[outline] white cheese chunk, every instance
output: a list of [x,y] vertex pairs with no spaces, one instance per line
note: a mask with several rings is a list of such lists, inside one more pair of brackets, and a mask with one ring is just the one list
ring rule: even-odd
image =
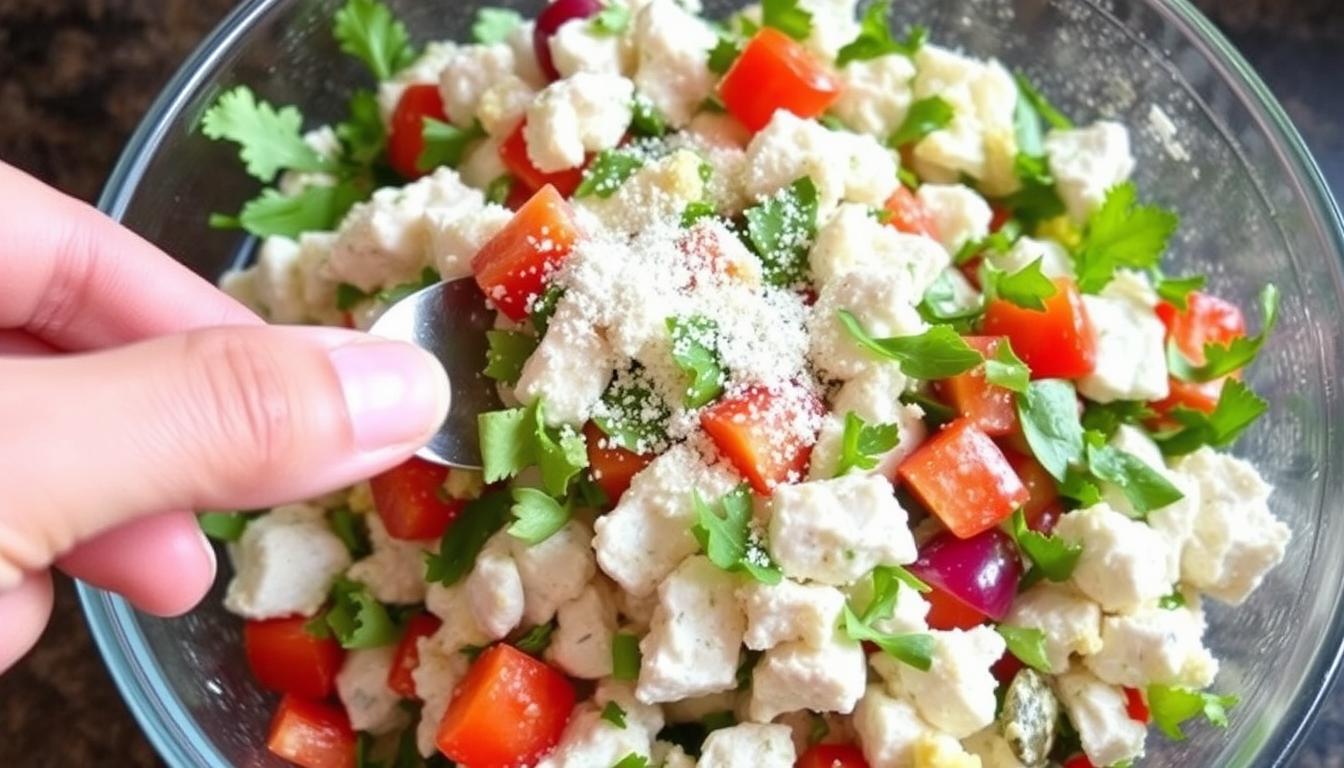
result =
[[707,23],[674,0],[652,0],[639,10],[633,22],[632,41],[638,56],[638,66],[634,81],[639,93],[658,110],[674,129],[686,126],[715,85],[717,78],[708,68],[708,53],[717,43],[717,35]]
[[525,117],[527,110],[537,93],[527,81],[516,75],[508,75],[496,81],[481,93],[476,106],[476,117],[487,134],[495,141],[502,142],[515,130]]
[[545,334],[535,350],[525,363],[514,390],[517,397],[527,404],[539,399],[544,402],[543,417],[550,426],[568,425],[578,427],[588,420],[610,381],[617,364],[616,355],[602,333],[592,326],[578,300],[566,294],[558,302]]
[[[891,634],[922,633],[929,629],[926,619],[931,607],[930,603],[917,591],[902,582],[897,583],[897,598],[890,616],[873,621],[872,626],[877,630]],[[849,590],[851,605],[867,605],[872,599],[872,580],[863,580],[852,586]]]
[[736,684],[736,673],[746,620],[735,596],[738,580],[736,576],[720,569],[703,556],[694,556],[684,561],[658,588],[659,604],[654,614],[650,630],[640,643],[642,659],[637,692],[638,700],[647,703],[672,701],[734,688]]
[[649,161],[622,183],[612,196],[605,198],[595,195],[582,198],[578,201],[578,208],[594,215],[605,229],[614,232],[633,234],[652,228],[661,222],[678,219],[688,204],[705,198],[707,189],[701,173],[702,158],[690,149],[680,149],[656,160]]
[[989,727],[962,741],[963,746],[966,750],[980,759],[982,768],[1029,768],[1020,762],[1005,738],[1001,735],[996,727]]
[[497,82],[515,74],[514,51],[509,45],[499,44],[475,44],[462,46],[446,59],[439,78],[439,88],[444,108],[451,122],[462,128],[469,128],[474,123],[482,94]]
[[435,582],[427,589],[425,601],[426,609],[442,621],[442,626],[426,640],[443,655],[455,654],[468,646],[483,646],[489,643],[488,635],[477,623],[465,583],[459,582],[449,588]]
[[552,83],[543,90],[528,108],[524,132],[529,158],[538,170],[550,173],[578,167],[583,164],[587,153],[613,148],[621,141],[631,121],[634,86],[630,80],[616,75],[589,73],[578,73],[572,77]]
[[808,38],[804,42],[807,47],[825,59],[834,59],[841,48],[855,39],[859,35],[857,0],[800,0],[799,7],[810,15],[811,24]]
[[1108,766],[1143,755],[1147,727],[1129,717],[1125,697],[1121,689],[1105,684],[1086,671],[1074,671],[1054,679],[1054,687],[1062,705],[1079,734],[1084,752],[1093,765]]
[[922,296],[913,293],[909,277],[899,270],[876,269],[850,272],[824,286],[809,314],[808,323],[811,362],[824,378],[843,381],[859,375],[869,368],[882,362],[871,351],[859,344],[843,324],[839,316],[840,309],[849,311],[870,337],[879,338],[915,335],[923,332],[927,327],[916,308]]
[[1082,300],[1089,320],[1095,351],[1096,366],[1093,372],[1077,380],[1079,392],[1090,399],[1104,403],[1120,400],[1159,400],[1165,398],[1169,392],[1165,350],[1165,327],[1150,306],[1138,300],[1121,284],[1113,282],[1099,295],[1083,295]]
[[612,637],[616,629],[617,610],[607,588],[595,580],[577,597],[559,607],[556,618],[557,625],[546,653],[548,659],[568,675],[583,679],[599,679],[612,674]]
[[509,536],[509,543],[512,555],[522,581],[525,597],[524,619],[528,624],[537,625],[547,623],[554,617],[559,606],[579,596],[592,579],[596,571],[593,552],[589,545],[594,535],[587,523],[575,518],[568,522],[555,533],[540,543],[532,544]]
[[765,725],[754,723],[744,723],[713,731],[705,740],[698,764],[699,768],[741,768],[748,766],[755,768],[792,768],[796,757],[790,729],[782,725]]
[[1108,189],[1128,179],[1136,164],[1131,154],[1128,131],[1121,123],[1107,121],[1100,121],[1084,128],[1051,129],[1046,136],[1044,144],[1051,173],[1071,219],[1078,225],[1084,224],[1094,210],[1100,206]]
[[966,243],[979,241],[988,235],[993,214],[986,200],[964,184],[921,184],[916,193],[916,197],[931,215],[939,241],[950,255],[956,255]]
[[636,727],[621,728],[602,718],[601,708],[589,703],[580,705],[570,717],[558,743],[548,754],[535,764],[535,768],[595,768],[599,766],[613,766],[629,754],[649,757],[652,747],[652,737],[645,729]]
[[1087,655],[1101,649],[1101,609],[1097,604],[1067,586],[1044,581],[1018,595],[1003,623],[1010,626],[1040,630],[1044,634],[1046,656],[1052,673],[1061,674],[1069,670],[1072,654]]
[[235,571],[224,600],[225,609],[246,619],[260,620],[295,615],[313,616],[326,601],[334,580],[351,564],[350,555],[344,544],[327,526],[324,510],[302,504],[282,506],[251,521],[236,544],[229,548]]
[[1177,576],[1170,569],[1167,549],[1161,533],[1142,522],[1125,516],[1103,503],[1070,512],[1062,516],[1054,531],[1061,538],[1081,545],[1082,551],[1071,580],[1082,593],[1099,604],[1106,613],[1131,612],[1170,593]]
[[1072,277],[1073,273],[1071,258],[1065,248],[1052,240],[1022,236],[1004,253],[990,253],[987,257],[991,265],[998,269],[1010,274],[1018,272],[1026,268],[1039,259],[1042,274],[1049,278]]
[[[426,212],[431,257],[443,280],[450,281],[472,275],[471,262],[477,252],[513,218],[513,213],[502,206],[491,204],[481,205],[469,205],[454,209],[431,210]],[[481,144],[482,148],[489,150],[488,144]]]
[[449,59],[454,56],[459,47],[455,42],[432,42],[427,45],[423,54],[408,66],[398,72],[391,78],[380,83],[378,89],[377,98],[380,115],[385,126],[390,125],[390,121],[397,105],[407,88],[412,85],[437,85],[441,71]]
[[997,632],[985,625],[970,630],[930,631],[935,640],[932,664],[928,671],[923,671],[883,654],[873,657],[873,667],[887,680],[891,690],[909,697],[924,720],[956,738],[965,738],[993,722],[996,709],[995,690],[998,684],[990,670],[1006,650],[1004,640]]
[[819,645],[796,641],[785,642],[766,651],[753,670],[751,693],[748,709],[751,720],[758,722],[769,722],[782,713],[800,711],[850,713],[864,693],[867,680],[867,665],[862,646],[832,629],[827,639]]
[[555,68],[563,79],[582,72],[621,76],[628,73],[631,68],[628,61],[629,56],[621,36],[594,32],[592,18],[574,18],[562,24],[550,38],[548,43]]
[[614,703],[624,711],[628,727],[640,728],[647,732],[651,737],[661,731],[666,722],[663,707],[658,704],[648,704],[639,700],[635,691],[635,686],[632,682],[606,679],[598,683],[593,696],[594,703],[600,707],[604,707],[609,703]]
[[408,723],[409,715],[400,707],[401,697],[387,686],[387,680],[396,652],[394,644],[372,649],[354,650],[347,653],[341,668],[336,677],[335,685],[338,696],[350,719],[351,728],[378,735],[396,731]]
[[925,736],[937,732],[921,716],[912,703],[905,699],[889,695],[880,684],[869,685],[865,694],[854,710],[853,726],[868,764],[877,768],[914,768],[915,747]]
[[[1121,425],[1109,441],[1109,445],[1134,456],[1164,477],[1183,494],[1183,498],[1164,507],[1150,511],[1147,516],[1147,524],[1162,533],[1168,554],[1170,573],[1179,574],[1184,547],[1193,538],[1195,521],[1200,509],[1200,491],[1198,482],[1184,473],[1168,469],[1157,445],[1141,430],[1130,425]],[[1103,481],[1100,486],[1104,501],[1117,511],[1134,517],[1135,509],[1120,487]]]
[[528,19],[511,31],[505,41],[513,50],[515,61],[515,69],[518,76],[535,89],[539,89],[547,83],[548,78],[542,71],[536,55],[534,41],[535,21]]
[[785,110],[778,110],[764,129],[755,135],[748,146],[745,185],[749,197],[761,199],[787,187],[803,176],[809,176],[818,188],[819,216],[825,217],[843,200],[875,206],[882,206],[899,184],[896,174],[897,163],[891,151],[869,136],[829,130],[814,121],[802,119]]
[[300,269],[300,246],[295,240],[281,236],[270,236],[263,240],[257,256],[255,289],[258,302],[271,322],[283,324],[296,324],[304,321],[308,315],[303,294],[303,281]]
[[894,270],[905,278],[910,295],[919,297],[950,262],[948,255],[939,248],[937,242],[925,237],[903,233],[877,220],[868,206],[857,204],[842,204],[819,230],[808,257],[813,279],[817,287],[822,287],[851,272],[869,270]]
[[446,654],[430,637],[417,640],[418,665],[411,673],[416,695],[423,703],[416,731],[417,751],[425,758],[438,753],[436,739],[440,723],[458,683],[466,673],[470,663],[469,656],[456,650]]
[[770,501],[769,546],[771,554],[788,577],[835,585],[843,585],[855,581],[878,565],[897,565],[913,562],[916,557],[914,541],[907,526],[907,514],[895,497],[889,482],[879,476],[847,475],[839,478],[778,486]]
[[1211,684],[1218,670],[1218,663],[1202,643],[1204,624],[1202,613],[1187,607],[1168,609],[1149,607],[1130,615],[1104,617],[1101,627],[1101,648],[1094,654],[1085,658],[1083,663],[1102,681],[1115,685],[1141,689],[1153,684],[1178,685],[1198,689]]
[[502,531],[490,538],[479,552],[474,566],[465,581],[467,595],[477,624],[493,640],[502,639],[521,623],[524,610],[524,590],[519,571],[510,553],[510,535]]
[[913,147],[913,165],[922,178],[937,183],[956,183],[963,174],[976,179],[981,190],[995,197],[1009,194],[1019,187],[1013,166],[1017,151],[1013,120],[1017,99],[1016,85],[1008,71],[995,60],[982,61],[933,45],[923,45],[915,57],[916,75],[913,86],[915,99],[938,96],[952,107],[953,119],[947,127],[930,133]]
[[914,65],[908,57],[896,53],[867,60],[850,62],[838,72],[845,86],[832,108],[836,115],[849,127],[856,131],[872,135],[883,142],[900,127],[905,118],[912,99],[911,85],[915,74]]
[[[911,453],[926,436],[927,429],[923,421],[923,408],[914,404],[906,405],[898,403],[895,416],[890,422],[865,416],[857,411],[835,409],[834,414],[824,420],[811,456],[809,470],[809,479],[814,480],[833,477],[841,456],[843,440],[845,417],[839,414],[854,412],[864,419],[865,425],[884,424],[895,424],[898,429],[898,442],[893,448],[875,456],[876,464],[870,469],[852,469],[856,473],[878,475],[890,479],[895,477],[896,470],[902,460]],[[886,366],[875,366],[866,370],[879,370]],[[848,385],[859,379],[852,379],[844,385]]]
[[363,516],[368,528],[372,553],[353,564],[346,573],[348,577],[367,586],[371,594],[380,602],[392,604],[415,604],[423,601],[427,585],[424,578],[426,552],[437,549],[438,540],[408,541],[392,538],[387,532],[378,514],[368,514]]
[[753,650],[766,650],[784,642],[800,640],[813,647],[819,647],[829,642],[845,601],[845,595],[835,588],[818,585],[804,585],[786,578],[774,586],[752,581],[739,589],[737,595],[747,616],[748,627],[744,640],[746,646]]

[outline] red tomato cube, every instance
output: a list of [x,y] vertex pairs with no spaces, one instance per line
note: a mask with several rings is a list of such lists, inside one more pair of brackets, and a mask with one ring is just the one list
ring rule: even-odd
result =
[[818,744],[811,747],[798,759],[795,768],[868,768],[868,764],[862,752],[855,744]]
[[932,214],[918,197],[909,189],[903,185],[898,187],[884,205],[885,210],[891,214],[889,225],[904,233],[924,236],[937,239],[938,235],[936,222]]
[[1081,296],[1070,278],[1055,278],[1056,293],[1044,300],[1045,308],[1041,311],[1023,308],[1000,298],[988,304],[981,329],[983,334],[1008,337],[1016,354],[1029,366],[1033,378],[1078,378],[1090,374],[1095,368],[1095,337]]
[[765,27],[758,31],[726,74],[719,88],[720,95],[728,111],[750,131],[755,132],[765,127],[777,110],[783,109],[803,118],[813,118],[825,112],[840,96],[842,83],[830,69],[815,57],[801,44],[776,29]]
[[[985,377],[985,366],[978,366],[968,371],[937,382],[934,388],[941,399],[956,410],[960,415],[969,419],[986,434],[997,437],[1013,433],[1018,427],[1014,393],[1010,390],[989,383]],[[980,352],[985,358],[991,358],[1000,342],[1000,337],[972,336],[964,338],[968,345]]]
[[553,186],[545,186],[515,213],[510,222],[483,246],[473,259],[471,266],[478,284],[492,304],[511,319],[521,320],[527,317],[532,301],[544,291],[546,279],[568,256],[579,234],[572,210]]
[[375,508],[388,534],[393,538],[403,540],[422,540],[440,538],[465,505],[463,501],[447,497],[443,488],[449,469],[417,458],[413,458],[373,478],[370,482]]
[[650,454],[637,454],[613,443],[594,423],[590,422],[585,426],[584,433],[586,441],[589,470],[594,480],[606,495],[609,502],[614,505],[629,486],[633,477],[653,460],[654,456]]
[[287,694],[281,701],[272,721],[267,744],[268,750],[279,757],[302,768],[354,768],[356,759],[356,736],[345,713],[341,708],[320,702]]
[[720,451],[748,481],[757,493],[768,496],[778,484],[801,481],[806,470],[825,405],[812,392],[797,384],[785,384],[774,388],[758,385],[727,395],[701,412],[700,423]]
[[572,196],[582,180],[583,170],[578,168],[551,173],[542,172],[533,165],[528,155],[524,133],[525,123],[521,123],[500,146],[498,152],[502,162],[516,181],[515,187],[529,195],[548,185],[553,186],[560,195],[567,198]]
[[417,699],[414,680],[412,674],[419,665],[418,641],[422,638],[432,635],[438,630],[442,622],[432,614],[424,612],[413,615],[409,621],[396,649],[387,682],[389,688],[404,698]]
[[391,117],[387,148],[389,165],[400,175],[409,180],[420,178],[426,173],[418,167],[418,160],[425,147],[423,131],[425,117],[447,122],[448,118],[437,85],[421,84],[408,86],[400,98]]
[[968,419],[960,417],[922,445],[901,464],[897,474],[909,490],[958,538],[969,538],[999,524],[1029,499],[1029,493],[997,445]]
[[244,625],[244,649],[252,673],[261,686],[270,690],[311,699],[324,699],[333,693],[336,676],[344,659],[344,651],[336,640],[329,638],[319,638],[303,630],[307,620],[304,616],[260,621],[247,621]]

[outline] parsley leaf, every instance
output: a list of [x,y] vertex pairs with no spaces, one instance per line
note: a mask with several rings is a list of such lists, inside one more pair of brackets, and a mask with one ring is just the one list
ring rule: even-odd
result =
[[455,168],[461,163],[466,151],[475,142],[487,136],[479,121],[466,129],[429,117],[424,117],[422,126],[423,148],[416,161],[416,168],[425,173],[441,166]]
[[438,551],[426,555],[426,581],[451,586],[458,582],[470,572],[481,549],[489,538],[506,524],[511,503],[511,496],[505,489],[489,492],[466,504],[462,511],[448,531],[442,537]]
[[620,2],[613,2],[604,6],[602,10],[593,16],[590,22],[590,31],[599,36],[615,36],[623,33],[629,24],[631,15],[628,7]]
[[1091,215],[1084,232],[1083,240],[1075,256],[1079,288],[1085,292],[1096,293],[1109,283],[1117,269],[1123,267],[1143,269],[1157,266],[1170,238],[1180,222],[1176,214],[1154,206],[1137,205],[1137,190],[1131,181],[1109,188],[1102,205]]
[[718,214],[713,202],[707,201],[695,201],[687,204],[683,210],[680,223],[682,228],[688,229],[692,227],[701,219],[713,217]]
[[1173,740],[1182,740],[1186,737],[1180,726],[1186,721],[1201,715],[1216,727],[1224,728],[1228,726],[1227,711],[1240,701],[1236,695],[1218,695],[1179,687],[1160,685],[1152,685],[1147,688],[1147,701],[1153,721],[1162,732]]
[[1181,426],[1153,436],[1163,453],[1168,456],[1188,454],[1204,445],[1224,447],[1234,442],[1268,407],[1268,403],[1257,395],[1238,379],[1230,378],[1225,381],[1213,412],[1209,414],[1182,407],[1176,408],[1167,415]]
[[808,249],[816,233],[818,205],[818,192],[811,177],[804,176],[759,204],[745,211],[748,237],[754,249],[761,259],[766,282],[777,287],[793,286],[802,282],[806,274]]
[[202,117],[201,132],[210,139],[231,141],[239,145],[239,153],[248,173],[260,180],[269,184],[281,170],[318,171],[333,171],[337,167],[334,160],[322,156],[304,141],[301,132],[303,117],[295,107],[289,106],[277,109],[265,101],[258,101],[251,89],[245,86],[238,86],[221,95]]
[[868,604],[858,616],[862,623],[867,624],[888,618],[892,615],[900,593],[900,585],[904,584],[911,589],[921,593],[931,592],[931,587],[901,566],[876,566],[870,574],[873,593]]
[[989,383],[1020,394],[1025,392],[1030,382],[1030,371],[1026,364],[1016,356],[1009,339],[1005,337],[997,343],[994,353],[985,360],[985,377]]
[[857,343],[879,357],[897,362],[906,375],[919,379],[942,379],[965,372],[982,363],[983,357],[948,325],[935,325],[918,335],[875,339],[868,334],[848,310],[839,310],[838,315],[843,326]]
[[690,376],[691,380],[685,394],[685,405],[689,408],[700,408],[717,398],[723,390],[724,372],[713,345],[718,326],[710,319],[698,315],[685,318],[676,317],[668,318],[666,322],[672,341],[672,358],[680,370]]
[[764,26],[772,27],[799,41],[807,39],[812,33],[812,14],[802,8],[799,0],[762,0],[761,6],[762,22]]
[[532,545],[541,543],[560,530],[569,520],[573,512],[572,504],[567,500],[562,503],[539,489],[522,487],[512,489],[513,504],[510,510],[515,520],[506,530],[509,534]]
[[947,127],[954,119],[954,110],[951,104],[937,96],[930,96],[916,101],[911,104],[900,126],[887,139],[887,146],[898,149],[904,146],[921,140],[929,134]]
[[526,362],[539,344],[539,339],[535,336],[523,332],[502,330],[487,330],[486,335],[489,348],[487,355],[487,364],[484,370],[486,376],[512,386],[516,384]]
[[592,419],[600,430],[621,447],[636,453],[649,453],[665,443],[667,422],[670,417],[670,409],[656,390],[645,369],[634,362],[627,371],[619,374],[601,397],[601,409]]
[[1010,250],[1022,236],[1022,224],[1015,219],[1008,219],[995,231],[990,233],[980,240],[969,240],[963,244],[954,257],[954,263],[959,266],[964,265],[975,257],[988,252],[1002,254]]
[[984,312],[984,302],[968,287],[963,293],[948,270],[941,271],[926,290],[917,308],[922,318],[931,325],[948,324],[961,333],[968,333],[973,330],[974,323]]
[[492,483],[512,477],[528,466],[536,465],[541,471],[543,489],[553,497],[565,496],[570,482],[587,464],[586,447],[582,435],[567,426],[556,428],[545,426],[542,401],[537,401],[525,407],[482,413],[478,417],[483,469],[485,482]]
[[517,11],[506,8],[484,7],[477,10],[471,30],[473,38],[476,42],[483,44],[492,44],[504,42],[514,30],[524,22],[523,18]]
[[841,452],[834,475],[836,477],[842,476],[855,469],[870,470],[877,466],[879,457],[896,446],[899,441],[899,426],[895,423],[866,425],[861,417],[853,411],[846,412],[841,443]]
[[1019,307],[1040,312],[1045,310],[1045,300],[1055,295],[1057,289],[1053,281],[1042,273],[1043,257],[1039,257],[1017,272],[1007,273],[997,269],[988,261],[983,262],[981,273],[987,299],[1001,298]]
[[600,717],[618,728],[622,729],[626,729],[626,713],[616,701],[608,701],[601,711]]
[[927,38],[927,29],[919,26],[912,28],[904,42],[896,41],[892,36],[888,18],[890,13],[891,0],[879,0],[868,7],[860,21],[860,31],[857,37],[838,51],[835,63],[837,67],[843,67],[852,61],[867,60],[890,54],[899,54],[913,58]]
[[638,638],[631,634],[618,632],[612,636],[612,677],[616,680],[632,681],[637,679],[639,675],[642,657]]
[[643,158],[631,152],[618,149],[610,149],[601,151],[584,171],[582,180],[574,193],[575,199],[595,195],[603,199],[610,198],[630,176],[634,175],[646,162]]
[[487,202],[493,203],[499,205],[505,204],[512,191],[514,183],[514,178],[508,174],[502,174],[490,182],[485,191],[485,198]]
[[1029,224],[1036,224],[1060,216],[1066,209],[1055,187],[1053,176],[1049,173],[1047,159],[1043,156],[1033,156],[1019,151],[1014,160],[1014,172],[1020,183],[1020,189],[1002,200],[1003,204],[1011,210],[1014,216]]
[[1174,342],[1168,342],[1167,359],[1169,369],[1174,376],[1185,381],[1205,382],[1220,378],[1248,365],[1253,361],[1276,325],[1279,293],[1275,284],[1267,284],[1262,291],[1260,298],[1263,326],[1261,333],[1252,337],[1237,337],[1227,344],[1205,343],[1203,350],[1205,361],[1202,365],[1193,365],[1182,353]]
[[1058,110],[1039,92],[1025,75],[1019,71],[1013,75],[1018,88],[1019,97],[1025,100],[1040,117],[1053,128],[1060,129],[1070,129],[1074,127],[1074,122]]
[[387,136],[381,117],[377,98],[373,92],[361,89],[353,94],[348,104],[348,116],[346,120],[337,124],[334,129],[344,148],[346,156],[358,164],[367,165],[373,162],[385,149]]
[[391,305],[423,289],[431,286],[441,281],[441,277],[437,270],[432,267],[426,267],[422,269],[418,280],[413,280],[386,288],[376,293],[373,298],[386,305]]
[[1162,474],[1134,455],[1105,444],[1103,434],[1092,433],[1087,436],[1086,458],[1089,471],[1097,478],[1111,483],[1120,488],[1140,519],[1146,518],[1147,512],[1167,506],[1183,498],[1183,494]]
[[1183,593],[1178,590],[1174,590],[1170,593],[1159,600],[1159,608],[1166,610],[1174,610],[1187,606],[1187,601]]
[[366,64],[378,80],[386,80],[416,59],[416,52],[410,42],[405,26],[395,17],[387,6],[376,0],[347,0],[346,4],[335,13],[333,33],[342,51],[359,59]]
[[287,196],[274,189],[266,189],[257,197],[246,203],[238,217],[239,225],[248,232],[259,237],[278,235],[296,238],[305,231],[332,231],[349,210],[363,196],[352,183],[342,182],[332,186],[313,185],[305,187],[298,195]]
[[390,645],[397,640],[397,627],[390,617],[386,608],[373,597],[364,585],[341,576],[333,584],[329,606],[325,612],[311,620],[305,628],[316,634],[329,631],[342,647],[348,649],[368,649]]
[[[696,490],[692,491],[697,522],[691,530],[712,564],[726,571],[744,571],[763,584],[778,584],[782,578],[780,571],[773,562],[753,527],[751,493],[744,484],[728,493],[712,506],[704,501]],[[722,517],[715,507],[723,511]]]
[[847,636],[857,642],[872,642],[893,658],[923,671],[928,671],[932,665],[932,656],[935,649],[935,641],[932,635],[922,633],[900,634],[885,633],[875,629],[858,617],[849,605],[845,605],[843,611],[843,628]]
[[1047,674],[1052,672],[1046,651],[1044,632],[1040,629],[1009,626],[1000,624],[994,628],[1004,639],[1009,652],[1023,663],[1040,672]]
[[202,532],[208,537],[217,541],[226,542],[235,542],[239,540],[251,518],[239,512],[205,512],[197,516],[198,524]]
[[648,768],[649,765],[648,758],[635,752],[632,752],[627,754],[615,764],[611,768]]
[[350,553],[352,560],[358,560],[372,552],[367,527],[361,515],[356,515],[347,507],[339,507],[329,512],[328,523],[333,533],[340,539]]
[[552,634],[556,627],[555,623],[548,622],[533,627],[512,643],[517,649],[538,658],[550,644]]
[[1025,392],[1017,396],[1017,410],[1025,437],[1035,457],[1054,478],[1063,481],[1070,463],[1082,461],[1084,454],[1083,430],[1078,417],[1076,392],[1072,384],[1065,380],[1045,379],[1030,382]]
[[710,71],[718,75],[725,75],[742,53],[742,44],[733,37],[720,33],[717,44],[709,52],[707,65]]
[[637,92],[632,102],[632,113],[631,128],[633,132],[640,136],[656,138],[664,136],[667,132],[668,128],[665,116],[647,97]]
[[1019,508],[1013,514],[1011,524],[1013,537],[1020,548],[1033,565],[1033,569],[1052,582],[1065,582],[1072,574],[1082,552],[1081,545],[1064,540],[1055,534],[1044,534],[1030,529],[1027,524],[1023,510]]
[[1087,430],[1101,433],[1107,438],[1111,437],[1122,424],[1141,424],[1156,417],[1157,413],[1144,401],[1114,401],[1106,404],[1089,402],[1082,416],[1082,425]]
[[1154,287],[1159,297],[1175,306],[1180,311],[1185,311],[1188,306],[1188,297],[1190,293],[1201,290],[1206,282],[1206,277],[1201,275],[1173,278],[1159,275]]

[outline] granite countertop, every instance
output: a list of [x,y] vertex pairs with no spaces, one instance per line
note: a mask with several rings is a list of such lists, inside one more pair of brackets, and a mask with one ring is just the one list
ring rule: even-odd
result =
[[[0,0],[0,158],[78,197],[94,200],[124,141],[174,68],[233,4],[232,0]],[[55,614],[44,640],[24,662],[0,679],[0,765],[137,767],[161,764],[137,728],[113,686],[86,631],[70,581],[58,579]],[[1337,193],[1344,193],[1344,100],[1335,77],[1313,77],[1313,73],[1344,73],[1344,3],[1339,0],[1198,0],[1256,66],[1294,118]],[[1334,690],[1296,764],[1305,768],[1344,768],[1344,689]]]

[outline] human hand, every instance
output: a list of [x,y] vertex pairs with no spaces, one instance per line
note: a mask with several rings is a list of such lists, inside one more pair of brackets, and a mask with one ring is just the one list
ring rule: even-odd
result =
[[354,482],[402,461],[427,440],[446,416],[449,384],[434,358],[411,346],[338,329],[272,327],[149,244],[82,203],[49,189],[27,176],[0,163],[0,350],[0,672],[9,667],[36,642],[52,610],[50,567],[124,595],[141,610],[160,615],[180,614],[200,600],[214,579],[215,560],[189,509],[259,508],[310,497]]

